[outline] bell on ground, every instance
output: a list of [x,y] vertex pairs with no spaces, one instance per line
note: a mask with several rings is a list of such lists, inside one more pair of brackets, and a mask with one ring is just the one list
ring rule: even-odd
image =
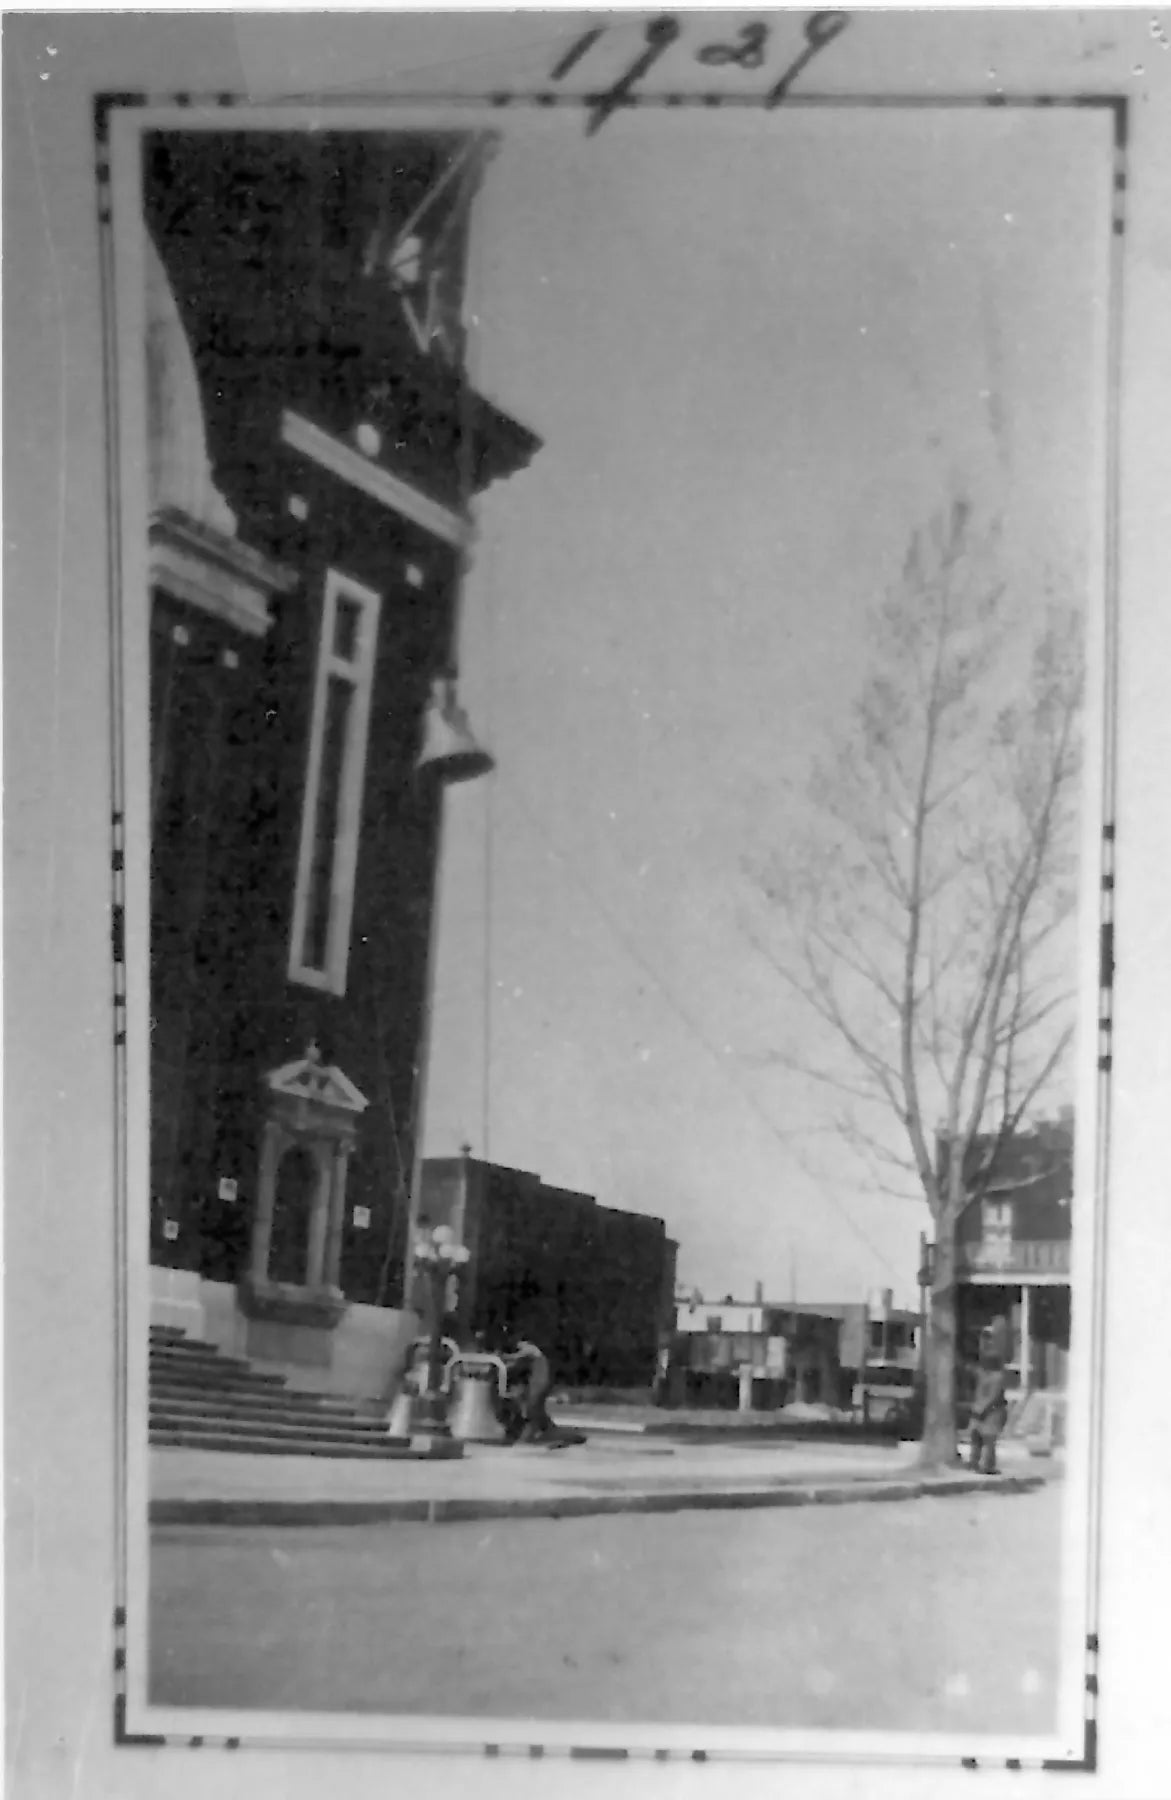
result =
[[478,743],[472,733],[465,712],[457,702],[453,678],[442,676],[434,680],[424,719],[422,748],[415,765],[416,773],[425,774],[443,782],[458,782],[476,778],[491,771],[495,761]]
[[449,1421],[452,1436],[462,1441],[485,1443],[502,1443],[505,1438],[505,1430],[497,1415],[493,1397],[497,1389],[497,1373],[499,1365],[494,1357],[467,1356],[460,1359],[455,1378],[455,1400]]

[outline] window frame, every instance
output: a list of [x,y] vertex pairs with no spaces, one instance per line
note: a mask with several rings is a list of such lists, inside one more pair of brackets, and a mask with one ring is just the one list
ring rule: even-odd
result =
[[984,1235],[1007,1235],[1012,1232],[1014,1224],[1014,1208],[1012,1199],[995,1198],[991,1199],[986,1198],[981,1201],[981,1225]]
[[[305,774],[287,970],[289,982],[341,996],[346,992],[373,689],[382,594],[332,566],[327,569],[324,583]],[[309,962],[315,847],[322,780],[326,718],[330,687],[333,680],[345,681],[351,689],[337,789],[337,806],[329,874],[329,895],[325,953],[321,967]],[[358,606],[354,654],[343,658],[334,647],[341,602]]]

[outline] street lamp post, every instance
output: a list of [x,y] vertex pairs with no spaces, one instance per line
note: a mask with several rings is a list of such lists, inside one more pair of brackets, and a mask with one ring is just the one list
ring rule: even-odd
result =
[[449,1432],[446,1416],[446,1400],[442,1390],[441,1350],[443,1321],[446,1311],[446,1292],[451,1278],[469,1259],[469,1250],[456,1241],[454,1232],[445,1224],[417,1236],[412,1256],[417,1272],[426,1280],[428,1305],[428,1346],[426,1391],[420,1396],[418,1424],[423,1431],[435,1436],[447,1436]]

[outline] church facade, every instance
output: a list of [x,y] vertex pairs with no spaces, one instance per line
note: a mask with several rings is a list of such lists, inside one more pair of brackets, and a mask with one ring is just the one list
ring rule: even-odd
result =
[[[331,1368],[353,1312],[401,1305],[444,779],[480,769],[456,702],[458,614],[476,493],[521,471],[539,446],[534,435],[470,387],[460,317],[467,230],[486,147],[474,134],[190,130],[143,138],[150,485],[151,933],[151,1254],[155,1318],[183,1323],[258,1358]],[[435,723],[461,755],[419,756]]]

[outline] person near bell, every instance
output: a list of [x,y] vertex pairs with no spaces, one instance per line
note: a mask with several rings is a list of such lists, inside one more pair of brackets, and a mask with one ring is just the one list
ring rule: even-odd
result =
[[509,1376],[510,1391],[516,1402],[506,1426],[506,1442],[537,1443],[550,1435],[554,1428],[547,1409],[547,1400],[552,1387],[552,1375],[548,1359],[538,1345],[529,1339],[518,1336],[511,1343],[504,1357]]

